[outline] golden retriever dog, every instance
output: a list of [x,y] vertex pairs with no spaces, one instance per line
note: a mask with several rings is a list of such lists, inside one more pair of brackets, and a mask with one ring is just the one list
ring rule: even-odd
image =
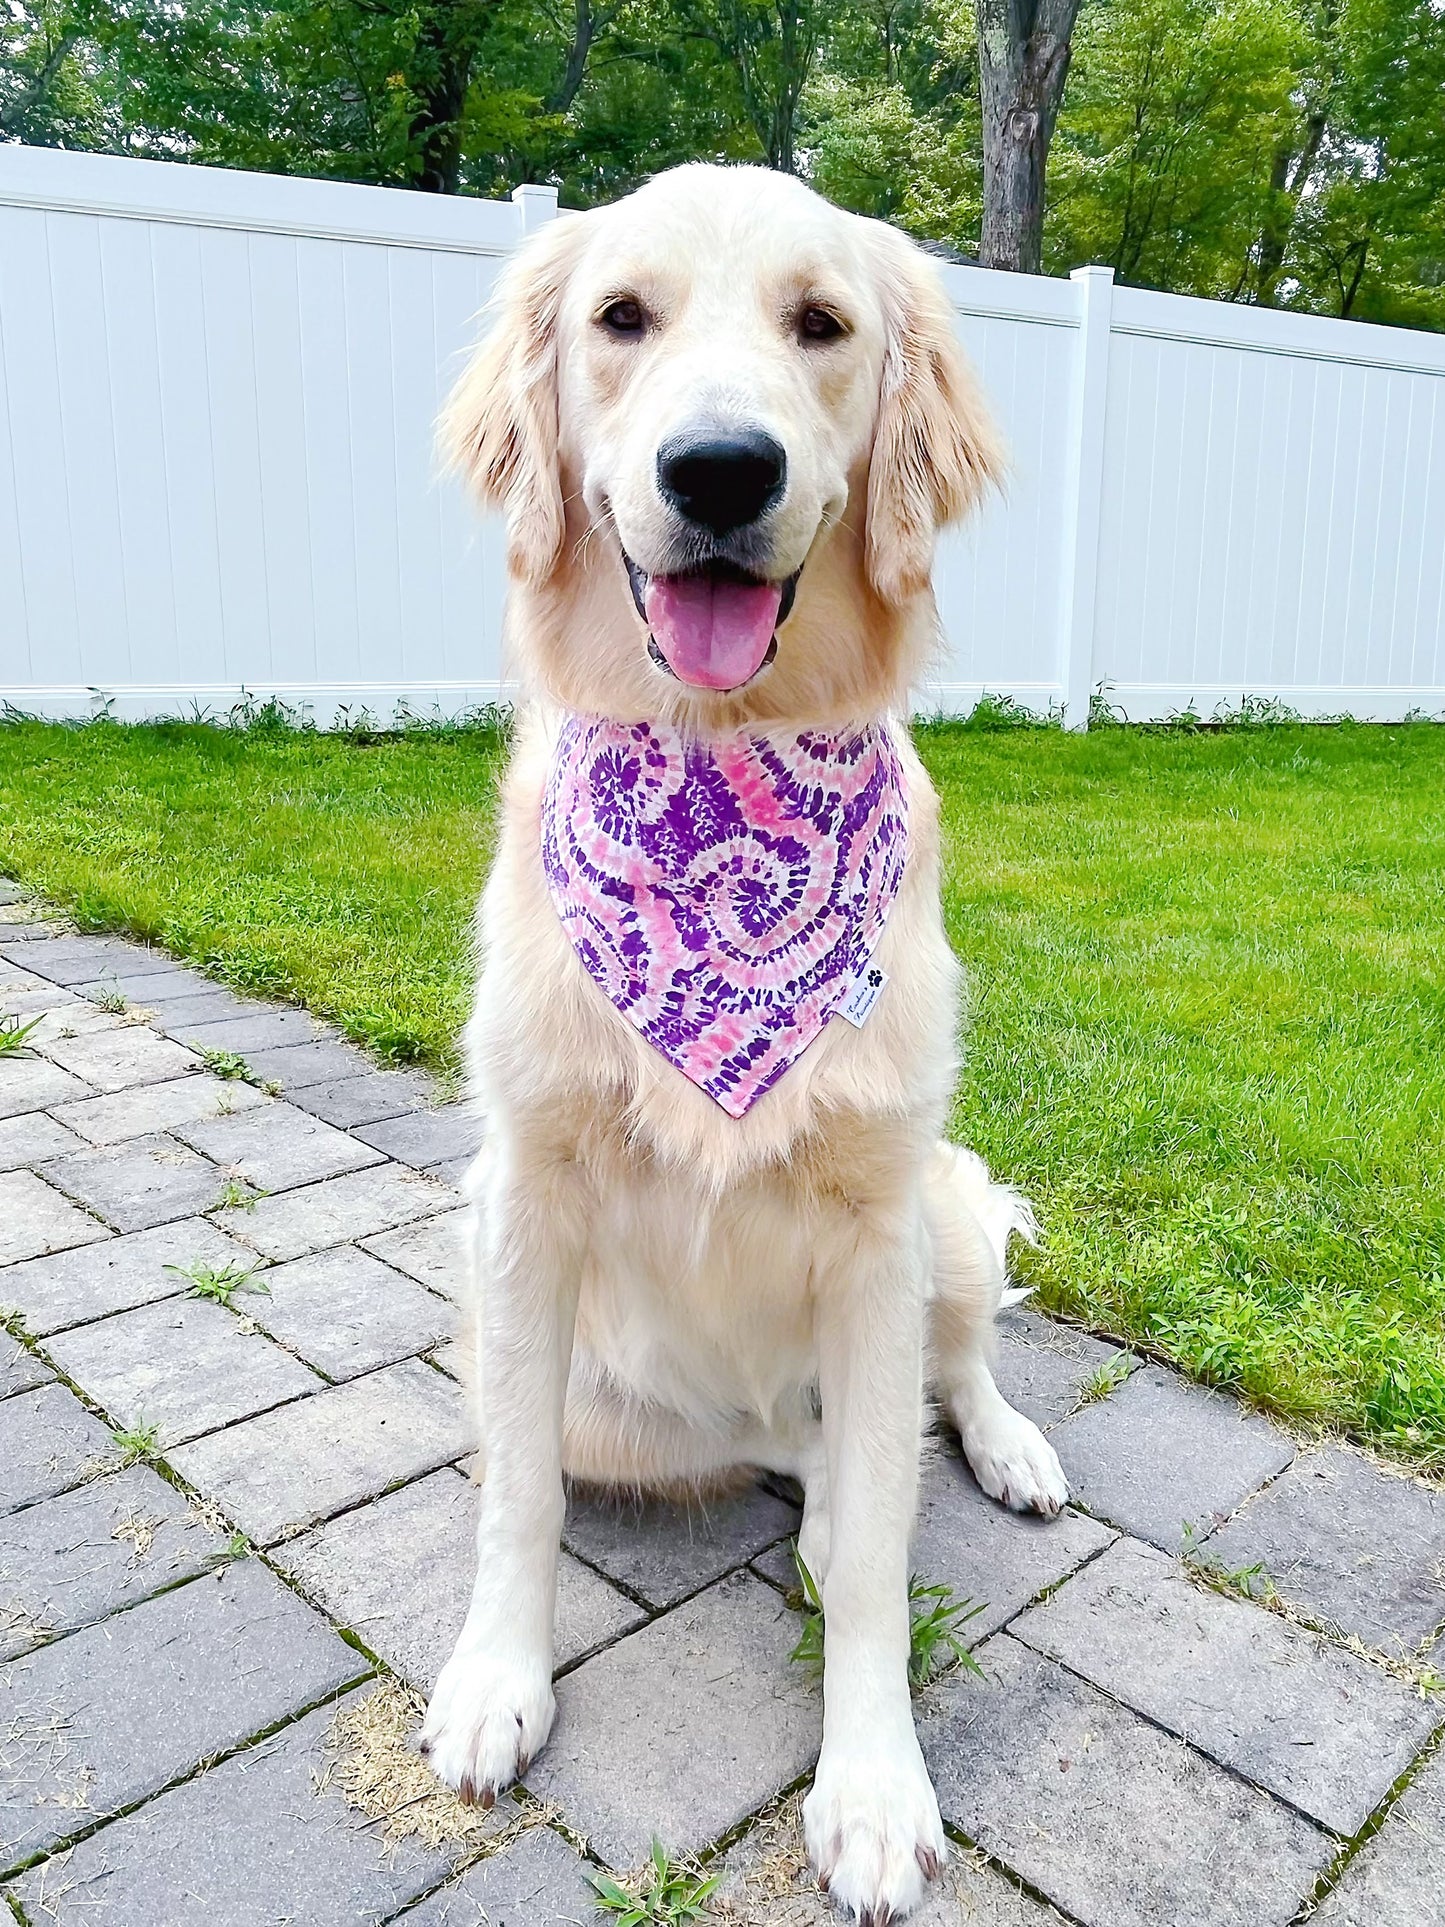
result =
[[[1028,1229],[1028,1207],[942,1136],[955,1079],[958,973],[940,917],[938,803],[905,729],[910,687],[937,637],[930,577],[936,530],[970,510],[1001,460],[932,265],[899,231],[836,210],[796,180],[758,169],[694,165],[671,171],[612,207],[561,217],[524,245],[501,280],[489,331],[442,423],[446,451],[508,524],[508,635],[528,696],[505,785],[498,850],[478,917],[482,964],[466,1051],[486,1144],[476,1166],[475,1336],[482,1437],[478,1576],[464,1628],[431,1698],[421,1744],[441,1779],[485,1805],[525,1770],[553,1723],[552,1627],[565,1478],[673,1492],[751,1466],[796,1476],[806,1493],[800,1546],[827,1610],[823,1738],[804,1828],[816,1875],[845,1913],[880,1923],[914,1906],[947,1850],[909,1704],[908,1553],[927,1397],[938,1397],[983,1488],[1008,1506],[1054,1514],[1068,1493],[1053,1449],[997,1392],[988,1363],[1010,1229]],[[767,945],[779,929],[809,960],[792,977]],[[845,985],[827,976],[838,956],[858,968]],[[689,962],[696,929],[712,975]]]

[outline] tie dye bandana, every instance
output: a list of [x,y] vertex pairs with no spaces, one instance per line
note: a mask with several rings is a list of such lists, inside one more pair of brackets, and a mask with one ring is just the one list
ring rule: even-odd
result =
[[593,980],[644,1038],[733,1117],[739,1117],[786,1072],[841,1007],[867,1012],[883,979],[866,969],[901,881],[907,847],[907,799],[897,752],[885,729],[873,725],[856,734],[808,733],[780,740],[742,736],[700,741],[668,726],[573,716],[562,729],[542,804],[542,851],[549,892],[572,945]]

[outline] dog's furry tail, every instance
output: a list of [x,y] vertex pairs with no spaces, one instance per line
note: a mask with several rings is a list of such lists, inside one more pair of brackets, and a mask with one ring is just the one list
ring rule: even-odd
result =
[[[953,1182],[984,1233],[996,1257],[1005,1280],[1008,1276],[1008,1249],[1010,1234],[1016,1232],[1031,1245],[1039,1243],[1039,1229],[1031,1202],[1014,1188],[993,1179],[981,1156],[961,1146],[949,1144],[942,1147],[951,1161]],[[1019,1303],[1031,1294],[1032,1287],[1005,1287],[1000,1300],[1000,1308]]]

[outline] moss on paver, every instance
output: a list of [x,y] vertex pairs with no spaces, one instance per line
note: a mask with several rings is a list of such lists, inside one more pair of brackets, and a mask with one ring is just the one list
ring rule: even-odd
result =
[[[952,1127],[1038,1202],[1046,1242],[1022,1262],[1042,1301],[1296,1420],[1333,1426],[1422,1465],[1445,1462],[1445,729],[1423,724],[1189,732],[923,729],[919,746],[943,794],[946,920],[973,987],[971,1042]],[[237,985],[300,999],[394,1058],[450,1062],[469,994],[469,915],[488,859],[503,738],[499,729],[359,741],[291,731],[21,724],[0,728],[0,864],[51,894],[88,927],[133,929]]]

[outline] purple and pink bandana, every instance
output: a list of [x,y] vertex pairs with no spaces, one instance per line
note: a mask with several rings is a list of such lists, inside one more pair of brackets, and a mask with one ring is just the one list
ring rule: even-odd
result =
[[839,1009],[861,1023],[884,980],[867,968],[902,877],[907,847],[907,804],[899,757],[886,729],[873,725],[856,734],[807,733],[778,741],[741,735],[708,742],[662,725],[572,716],[562,728],[542,804],[542,855],[550,894],[573,948],[596,984],[644,1038],[733,1117],[740,1117],[785,1073]]

